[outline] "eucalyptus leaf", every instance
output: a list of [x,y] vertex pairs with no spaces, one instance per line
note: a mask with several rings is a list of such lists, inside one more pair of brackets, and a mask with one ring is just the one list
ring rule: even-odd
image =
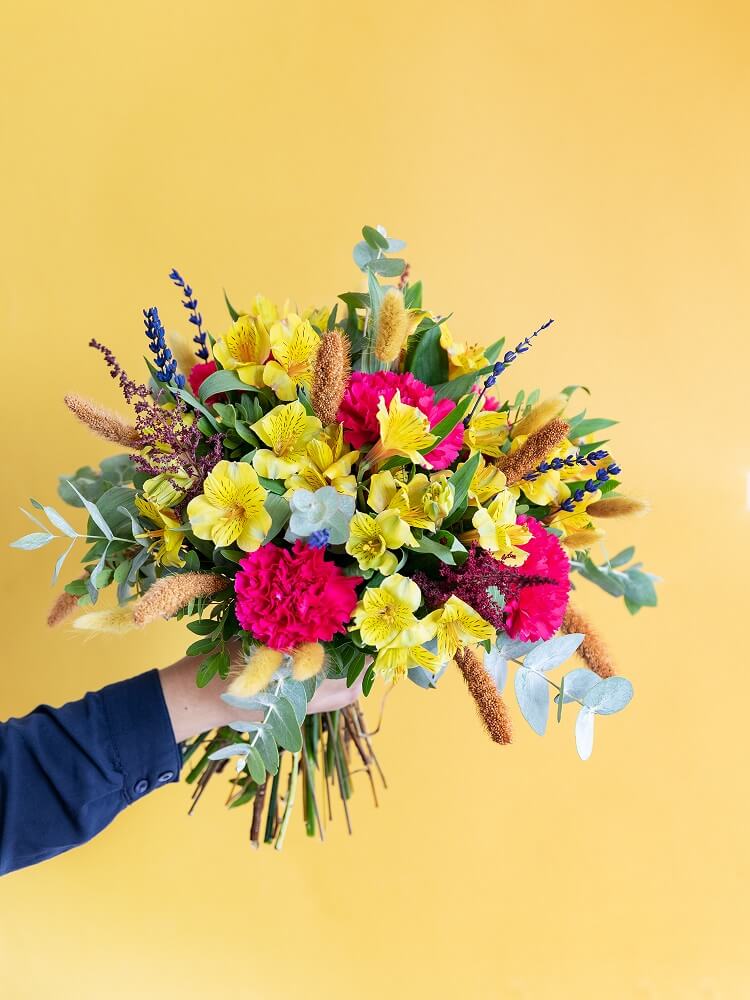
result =
[[277,744],[293,753],[299,752],[302,747],[302,737],[300,727],[297,721],[294,709],[290,702],[284,698],[278,698],[268,707],[265,722]]
[[600,677],[595,673],[587,668],[581,667],[571,671],[564,676],[564,682],[563,703],[568,703],[574,701],[582,702],[589,689],[600,681]]
[[87,511],[91,519],[102,532],[105,537],[110,540],[114,537],[112,532],[106,521],[97,508],[96,504],[86,499],[78,490],[72,482],[68,481],[68,485],[79,498]]
[[594,734],[594,722],[595,716],[593,711],[586,707],[582,707],[578,714],[576,721],[575,730],[576,746],[579,757],[584,761],[589,759],[593,750]]
[[26,535],[10,543],[11,547],[28,551],[40,548],[52,541],[55,536],[47,532],[35,532]]
[[52,524],[70,538],[76,539],[79,535],[75,530],[55,509],[50,506],[44,506],[44,511],[51,524]]
[[73,539],[67,548],[58,559],[55,564],[52,576],[52,585],[56,583],[65,560],[75,544],[76,539]]
[[371,260],[367,266],[369,271],[385,277],[395,277],[399,276],[403,273],[406,263],[403,259],[380,257]]
[[621,676],[613,676],[600,680],[590,687],[583,699],[585,706],[597,715],[609,715],[620,711],[627,706],[633,696],[633,688],[631,682]]
[[549,712],[549,687],[542,674],[520,665],[516,672],[514,682],[516,697],[523,716],[532,729],[539,735],[544,735],[546,728]]
[[220,748],[208,755],[210,760],[222,760],[230,758],[234,756],[247,756],[249,748],[247,743],[243,742],[238,742]]
[[525,667],[534,671],[545,672],[560,665],[568,659],[581,644],[585,636],[579,633],[570,633],[570,634],[554,636],[548,640],[536,646],[525,656],[524,663]]

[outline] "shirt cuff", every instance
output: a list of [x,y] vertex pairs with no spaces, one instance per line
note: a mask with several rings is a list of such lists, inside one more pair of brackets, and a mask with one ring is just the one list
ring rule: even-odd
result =
[[116,766],[124,778],[123,792],[127,802],[131,803],[158,787],[178,780],[181,763],[181,755],[175,739],[164,696],[158,671],[154,669],[139,676],[106,686],[98,692],[109,726]]

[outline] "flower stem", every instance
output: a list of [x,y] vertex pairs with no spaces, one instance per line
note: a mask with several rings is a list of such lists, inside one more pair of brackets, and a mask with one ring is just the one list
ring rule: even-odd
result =
[[293,807],[296,796],[298,778],[300,755],[300,751],[293,754],[287,797],[285,805],[284,812],[275,843],[275,850],[279,851],[282,849]]

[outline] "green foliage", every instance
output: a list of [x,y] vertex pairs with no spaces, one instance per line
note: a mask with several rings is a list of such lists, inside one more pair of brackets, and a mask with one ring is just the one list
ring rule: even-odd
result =
[[430,386],[444,382],[448,376],[448,354],[440,344],[441,331],[439,325],[433,325],[422,334],[409,364],[409,369],[415,377]]
[[612,596],[623,598],[627,610],[632,614],[636,614],[642,607],[657,607],[658,600],[655,585],[659,578],[642,570],[640,563],[636,563],[627,568],[623,568],[634,557],[635,549],[631,546],[619,553],[607,562],[597,565],[587,553],[577,553],[575,558],[571,561],[571,569]]

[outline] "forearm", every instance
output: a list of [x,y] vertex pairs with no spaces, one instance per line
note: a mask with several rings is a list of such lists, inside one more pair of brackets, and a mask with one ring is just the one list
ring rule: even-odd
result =
[[[234,721],[262,721],[261,712],[243,711],[229,705],[220,698],[221,693],[226,690],[226,683],[216,676],[203,688],[198,688],[195,681],[199,659],[186,657],[159,672],[164,696],[176,741],[181,742],[191,737]],[[308,711],[313,713],[337,710],[355,701],[362,689],[359,683],[348,689],[344,680],[325,680],[318,688],[308,707]]]

